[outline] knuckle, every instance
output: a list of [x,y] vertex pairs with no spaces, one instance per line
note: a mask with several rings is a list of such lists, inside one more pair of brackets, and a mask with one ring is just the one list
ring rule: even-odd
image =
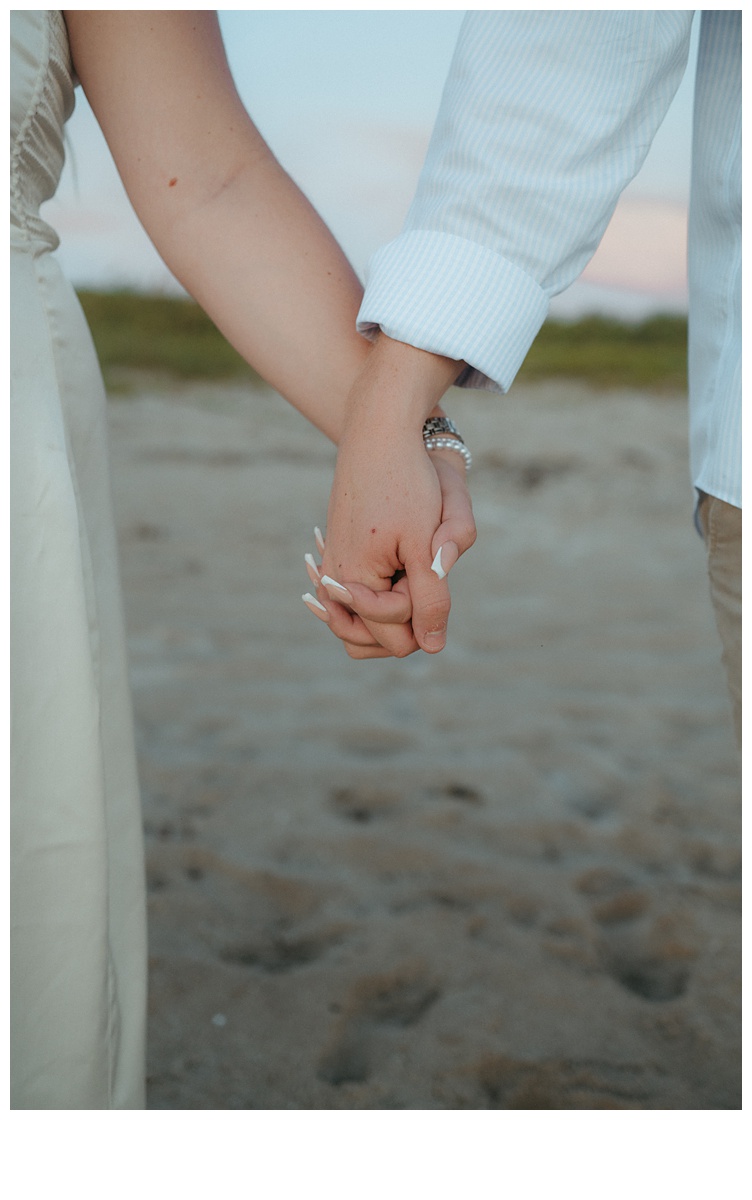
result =
[[421,615],[423,620],[423,624],[429,627],[437,627],[445,624],[451,607],[451,601],[448,595],[446,598],[429,600],[421,606]]
[[471,547],[477,539],[477,529],[474,521],[470,516],[467,519],[457,520],[451,523],[451,533],[461,552],[465,551]]
[[359,661],[369,660],[375,657],[380,657],[382,648],[371,644],[363,645],[352,643],[346,643],[345,645],[349,657],[354,660]]
[[465,549],[471,548],[477,540],[478,535],[476,526],[473,522],[464,527],[462,537],[462,541]]
[[395,648],[392,652],[394,656],[399,659],[403,659],[414,653],[417,647],[410,644],[402,645]]

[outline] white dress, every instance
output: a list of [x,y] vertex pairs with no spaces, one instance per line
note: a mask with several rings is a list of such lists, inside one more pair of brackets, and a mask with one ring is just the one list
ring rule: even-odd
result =
[[39,215],[39,205],[55,192],[63,162],[63,126],[75,103],[66,25],[60,11],[11,12],[11,806],[11,1106],[24,1109],[138,1108],[143,1106],[146,957],[143,846],[108,464],[104,389],[91,338],[75,294],[61,273],[54,254],[59,239]]

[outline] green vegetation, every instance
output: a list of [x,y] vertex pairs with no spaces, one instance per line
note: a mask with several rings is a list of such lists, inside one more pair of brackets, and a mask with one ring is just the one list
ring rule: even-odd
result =
[[[255,374],[225,340],[193,300],[125,292],[103,293],[79,292],[109,389],[127,391],[129,377],[147,374],[176,379],[259,380]],[[553,378],[580,379],[597,388],[628,387],[670,392],[686,390],[686,321],[683,317],[659,316],[637,325],[592,316],[576,323],[546,322],[517,377],[521,383]]]
[[687,323],[685,318],[660,315],[639,324],[628,324],[600,317],[587,317],[576,323],[545,322],[516,380],[529,382],[555,377],[583,380],[598,388],[629,387],[667,392],[685,391],[687,386]]
[[123,291],[108,293],[81,291],[79,297],[90,328],[108,389],[119,391],[128,390],[128,375],[160,375],[182,380],[258,380],[258,376],[229,344],[198,305],[193,300],[159,295],[146,295]]

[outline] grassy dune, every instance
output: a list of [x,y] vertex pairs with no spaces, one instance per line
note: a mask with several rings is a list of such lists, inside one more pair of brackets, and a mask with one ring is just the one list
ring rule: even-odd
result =
[[666,392],[685,391],[687,384],[687,318],[661,315],[635,325],[599,317],[587,317],[576,323],[545,322],[517,377],[521,381],[531,381],[554,377],[580,379],[600,388],[629,387]]
[[79,297],[91,330],[107,386],[114,391],[127,391],[134,375],[161,375],[177,379],[258,379],[257,375],[234,350],[196,303],[189,299],[127,292],[102,292],[80,291]]
[[[137,373],[177,379],[252,380],[259,378],[230,346],[194,301],[124,292],[103,293],[84,291],[78,293],[93,335],[108,387],[114,391],[128,391]],[[517,378],[529,382],[552,378],[580,379],[598,388],[632,387],[659,392],[673,392],[686,390],[686,321],[683,317],[657,316],[637,326],[592,316],[573,324],[550,321],[544,325]]]

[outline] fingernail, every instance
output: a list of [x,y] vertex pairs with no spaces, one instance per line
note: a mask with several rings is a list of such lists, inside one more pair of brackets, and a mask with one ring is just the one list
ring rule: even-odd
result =
[[431,569],[437,576],[440,580],[445,578],[457,561],[459,557],[459,549],[455,542],[449,541],[439,548],[432,565]]
[[320,575],[318,567],[312,554],[308,553],[304,556],[308,574],[314,586],[318,586],[320,582]]
[[[326,574],[321,577],[321,582],[327,589],[335,600],[349,604],[353,604],[353,598],[349,591],[341,584]],[[334,589],[333,593],[331,589]]]
[[446,628],[440,630],[426,631],[424,635],[424,640],[426,644],[424,648],[430,651],[438,651],[444,647],[446,639]]
[[310,593],[307,593],[302,596],[303,601],[316,616],[325,621],[329,622],[329,615],[323,605]]
[[318,526],[314,527],[314,535],[317,547],[323,556],[325,549],[325,544],[323,536]]

